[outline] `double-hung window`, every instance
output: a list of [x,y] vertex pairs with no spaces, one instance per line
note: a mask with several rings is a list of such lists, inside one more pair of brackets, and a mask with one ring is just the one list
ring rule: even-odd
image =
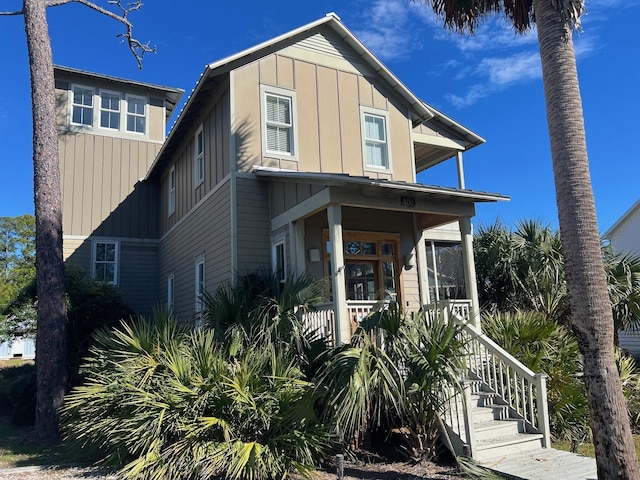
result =
[[100,94],[100,127],[116,130],[120,130],[120,96],[118,93],[103,91]]
[[378,114],[367,111],[363,111],[363,115],[362,119],[363,125],[362,131],[363,137],[363,147],[365,160],[365,164],[367,168],[381,169],[390,170],[388,130],[387,131],[388,117],[386,114]]
[[93,266],[92,264],[93,275],[97,280],[106,282],[115,285],[117,284],[118,248],[118,243],[113,241],[95,241],[93,244]]
[[127,106],[126,129],[129,132],[145,134],[146,130],[146,99],[139,97],[131,96],[127,96]]
[[169,173],[168,180],[168,215],[172,215],[175,211],[176,193],[176,176],[175,167],[172,167]]
[[294,115],[293,96],[289,96],[264,90],[264,105],[265,145],[267,153],[274,153],[280,155],[295,156],[294,139]]
[[205,147],[204,140],[204,133],[203,128],[204,127],[200,126],[196,133],[194,140],[194,161],[195,185],[198,185],[204,181],[205,159],[204,151]]
[[280,237],[274,240],[272,244],[272,254],[273,270],[276,277],[281,287],[285,284],[286,280],[287,271],[286,267],[285,246],[285,240],[284,236],[280,236]]
[[71,123],[76,125],[93,126],[93,98],[94,92],[92,88],[76,85],[72,87],[72,114]]
[[205,262],[204,255],[201,255],[196,258],[195,271],[195,312],[200,313],[203,307],[202,297],[205,291]]
[[167,311],[171,316],[174,312],[174,296],[175,278],[172,272],[167,278]]

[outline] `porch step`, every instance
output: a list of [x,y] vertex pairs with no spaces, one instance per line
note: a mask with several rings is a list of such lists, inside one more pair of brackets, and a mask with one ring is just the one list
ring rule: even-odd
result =
[[532,451],[543,448],[541,442],[544,435],[540,434],[522,433],[516,432],[496,438],[491,437],[485,438],[476,438],[476,452],[473,457],[482,463],[495,458],[501,458]]
[[516,419],[496,420],[493,419],[485,422],[474,422],[474,429],[476,441],[485,441],[496,440],[522,433],[524,430],[520,421]]
[[471,411],[474,424],[481,423],[485,423],[494,420],[505,420],[509,419],[509,412],[507,406],[491,406],[489,407],[472,407]]
[[479,462],[483,466],[499,473],[511,479],[534,480],[551,480],[555,479],[570,480],[597,480],[597,472],[595,459],[551,448],[539,448],[526,452],[499,456],[494,458]]

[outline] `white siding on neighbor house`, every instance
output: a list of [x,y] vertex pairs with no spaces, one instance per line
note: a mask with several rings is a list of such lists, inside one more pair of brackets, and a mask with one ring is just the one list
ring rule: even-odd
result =
[[614,231],[609,234],[609,239],[616,253],[625,253],[640,254],[640,207],[631,212],[624,220]]
[[[613,248],[616,253],[625,254],[630,253],[636,255],[640,255],[640,209],[635,204],[629,212],[625,213],[626,217],[614,230],[607,233],[607,237],[610,241]],[[635,357],[640,359],[640,334],[636,332],[621,330],[619,336],[620,347],[626,350]]]
[[31,359],[35,358],[35,340],[31,338],[17,338],[12,341],[0,343],[0,358],[1,360],[16,358]]

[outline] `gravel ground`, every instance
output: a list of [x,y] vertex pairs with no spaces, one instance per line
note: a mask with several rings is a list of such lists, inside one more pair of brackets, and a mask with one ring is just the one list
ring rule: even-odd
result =
[[[418,465],[411,465],[404,463],[386,463],[365,464],[345,462],[344,480],[458,480],[464,477],[456,473],[452,468],[429,463]],[[93,468],[21,467],[12,469],[0,470],[0,480],[85,480],[89,479],[96,480],[116,480],[115,475],[106,475],[98,469]],[[328,472],[320,471],[314,476],[315,480],[336,480],[336,472],[333,470]]]
[[98,480],[116,480],[116,476],[106,475],[100,470],[95,468],[81,468],[75,467],[71,468],[55,467],[21,467],[17,468],[0,470],[0,480],[85,480],[89,479]]

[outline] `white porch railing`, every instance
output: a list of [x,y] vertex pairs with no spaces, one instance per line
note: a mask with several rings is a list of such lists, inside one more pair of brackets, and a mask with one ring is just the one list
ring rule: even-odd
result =
[[[334,311],[332,302],[325,302],[314,305],[315,310],[304,312],[303,319],[306,326],[311,330],[315,332],[317,337],[327,338],[333,344],[335,337],[334,333],[335,329],[335,322]],[[369,314],[380,307],[382,301],[356,300],[349,300],[346,305],[347,311],[347,315],[350,325],[350,333],[354,333],[356,326]]]
[[542,433],[542,445],[547,448],[551,447],[545,374],[537,374],[531,370],[470,324],[471,302],[467,300],[453,300],[440,303],[437,307],[430,305],[425,309],[432,314],[443,314],[446,320],[450,319],[462,324],[467,353],[467,366],[470,380],[464,382],[463,394],[466,398],[464,402],[459,398],[451,402],[445,416],[445,421],[464,443],[473,457],[474,443],[473,421],[470,408],[470,393],[478,393],[470,388],[474,381],[483,383],[484,391],[496,394],[501,402],[508,407],[512,416],[523,419],[527,432]]
[[[467,454],[473,456],[475,447],[470,397],[472,386],[481,383],[484,391],[496,394],[500,401],[509,408],[511,415],[523,420],[527,431],[541,433],[543,447],[551,447],[545,374],[536,374],[494,342],[471,325],[472,305],[471,300],[447,300],[434,305],[425,306],[425,311],[431,315],[443,315],[445,319],[457,322],[462,325],[467,352],[468,379],[464,381],[463,395],[467,398],[463,401],[460,395],[454,396],[449,403],[449,407],[444,416],[445,421],[462,442]],[[305,323],[317,332],[318,336],[325,337],[333,344],[334,338],[334,318],[333,303],[327,302],[315,306],[316,310],[304,314]],[[380,307],[380,301],[348,301],[346,305],[352,331],[372,311]]]

